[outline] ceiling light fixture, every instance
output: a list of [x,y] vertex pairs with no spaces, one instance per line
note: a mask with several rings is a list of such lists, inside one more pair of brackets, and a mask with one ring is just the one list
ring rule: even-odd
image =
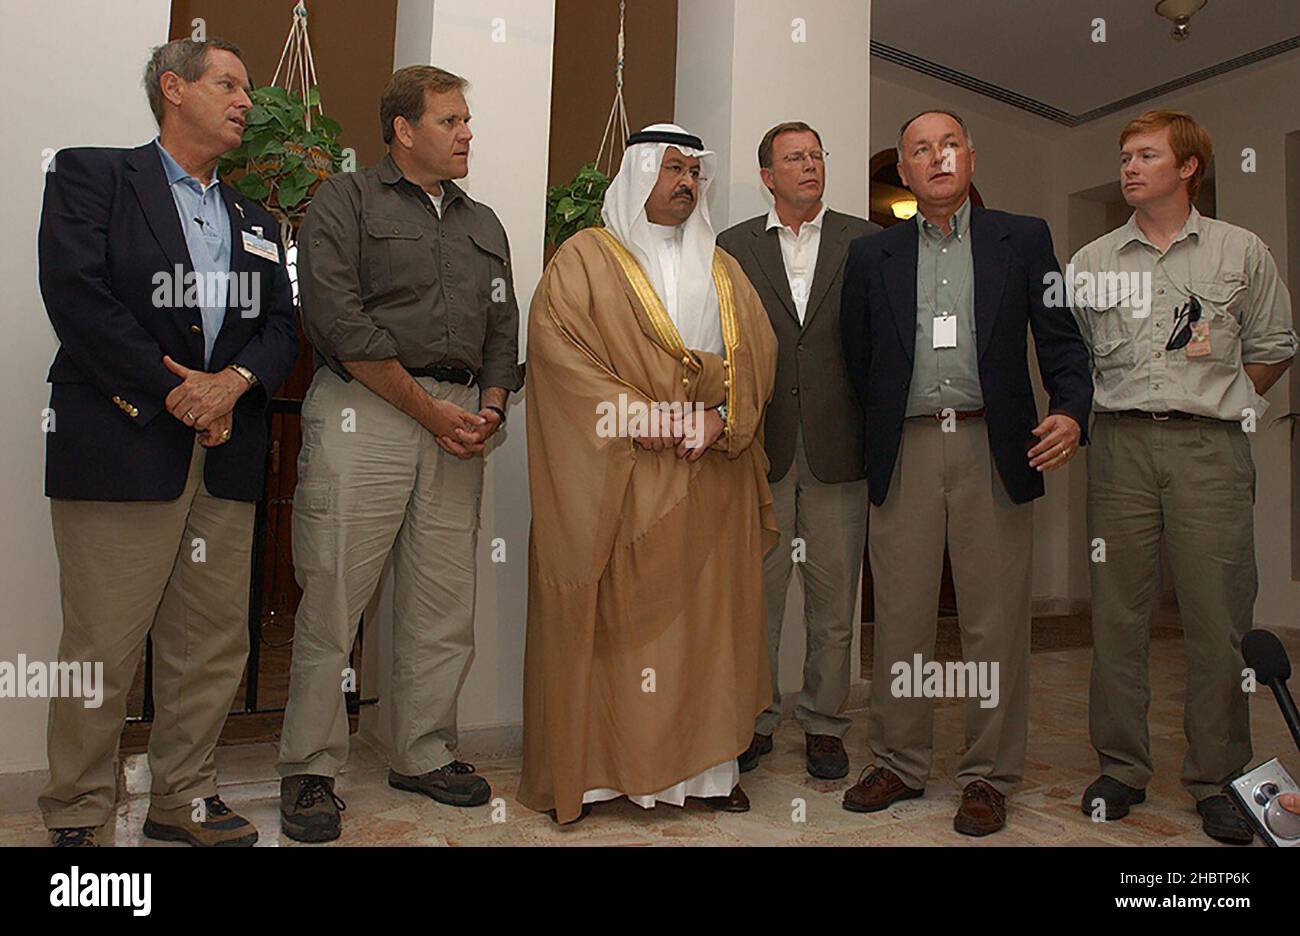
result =
[[1191,17],[1206,5],[1207,0],[1158,0],[1155,6],[1155,13],[1169,20],[1174,24],[1171,36],[1176,41],[1183,41],[1189,36],[1189,22]]
[[917,199],[904,197],[894,200],[890,205],[893,215],[900,220],[908,220],[916,215],[918,208]]

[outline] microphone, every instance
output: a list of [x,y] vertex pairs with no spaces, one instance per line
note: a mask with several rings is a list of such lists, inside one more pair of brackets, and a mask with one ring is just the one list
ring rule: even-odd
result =
[[1245,663],[1254,671],[1256,681],[1267,685],[1272,689],[1283,717],[1297,745],[1300,749],[1300,713],[1286,683],[1291,675],[1291,664],[1285,649],[1278,637],[1268,630],[1253,629],[1242,637],[1241,650]]

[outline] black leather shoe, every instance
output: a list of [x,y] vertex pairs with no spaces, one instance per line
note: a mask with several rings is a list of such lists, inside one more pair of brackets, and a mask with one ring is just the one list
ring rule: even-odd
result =
[[1202,817],[1203,830],[1207,836],[1226,844],[1245,845],[1252,843],[1255,832],[1228,795],[1218,794],[1200,800],[1196,805],[1197,812]]
[[740,754],[737,760],[740,772],[747,772],[757,766],[761,756],[771,752],[773,748],[772,736],[755,733],[748,748]]
[[726,796],[708,797],[702,798],[705,803],[717,810],[725,812],[748,812],[750,808],[750,803],[747,796],[738,783],[733,789],[730,794]]
[[591,812],[593,804],[584,802],[581,807],[580,813],[578,817],[565,823],[560,823],[557,817],[557,813],[555,809],[548,810],[547,814],[551,821],[558,825],[574,825],[587,817]]
[[1128,815],[1131,806],[1145,802],[1145,790],[1131,787],[1109,776],[1102,775],[1085,789],[1081,802],[1082,812],[1091,818],[1097,810],[1097,800],[1101,799],[1103,808],[1099,818],[1103,821],[1112,821],[1121,819]]
[[806,768],[808,773],[815,778],[831,780],[843,778],[848,774],[849,760],[841,739],[831,735],[807,734],[806,739]]

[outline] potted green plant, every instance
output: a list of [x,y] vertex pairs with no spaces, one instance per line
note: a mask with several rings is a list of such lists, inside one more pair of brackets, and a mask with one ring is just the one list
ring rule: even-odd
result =
[[240,192],[262,204],[280,221],[282,239],[288,244],[306,211],[311,196],[321,181],[341,168],[343,151],[338,139],[340,127],[337,122],[321,113],[312,113],[308,128],[308,109],[319,106],[319,88],[311,87],[305,99],[281,87],[265,86],[251,92],[252,106],[245,115],[246,125],[241,145],[220,158],[222,176],[229,177]]
[[584,165],[569,183],[548,188],[547,200],[546,239],[550,245],[557,247],[578,231],[599,224],[604,195],[611,179],[592,162]]

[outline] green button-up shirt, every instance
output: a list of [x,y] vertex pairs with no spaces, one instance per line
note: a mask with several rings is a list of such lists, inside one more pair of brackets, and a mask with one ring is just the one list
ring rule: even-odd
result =
[[[1075,317],[1091,353],[1096,411],[1141,410],[1152,412],[1181,411],[1224,420],[1242,420],[1249,410],[1261,416],[1267,407],[1242,367],[1248,363],[1279,363],[1294,356],[1297,347],[1289,293],[1280,278],[1268,247],[1253,233],[1231,224],[1202,216],[1193,206],[1186,223],[1163,254],[1143,233],[1134,214],[1125,225],[1084,246],[1071,261],[1066,276],[1073,280]],[[1194,294],[1201,305],[1200,325],[1208,324],[1209,353],[1195,354],[1196,342],[1177,350],[1166,350],[1179,314]]]
[[[979,377],[974,314],[974,281],[970,234],[971,203],[969,197],[951,218],[949,234],[943,235],[941,228],[917,214],[918,238],[916,332],[913,368],[906,411],[906,417],[934,415],[947,408],[962,411],[981,409],[984,405]],[[956,347],[934,348],[934,317],[945,315],[956,316]]]
[[512,280],[508,240],[500,222],[491,208],[476,202],[452,182],[443,182],[440,214],[429,195],[405,177],[389,155],[376,166],[333,176],[320,186],[313,199],[299,237],[298,269],[304,328],[321,362],[350,380],[340,361],[397,359],[407,368],[462,367],[478,373],[480,386],[517,390],[520,384],[517,362],[518,310]]

